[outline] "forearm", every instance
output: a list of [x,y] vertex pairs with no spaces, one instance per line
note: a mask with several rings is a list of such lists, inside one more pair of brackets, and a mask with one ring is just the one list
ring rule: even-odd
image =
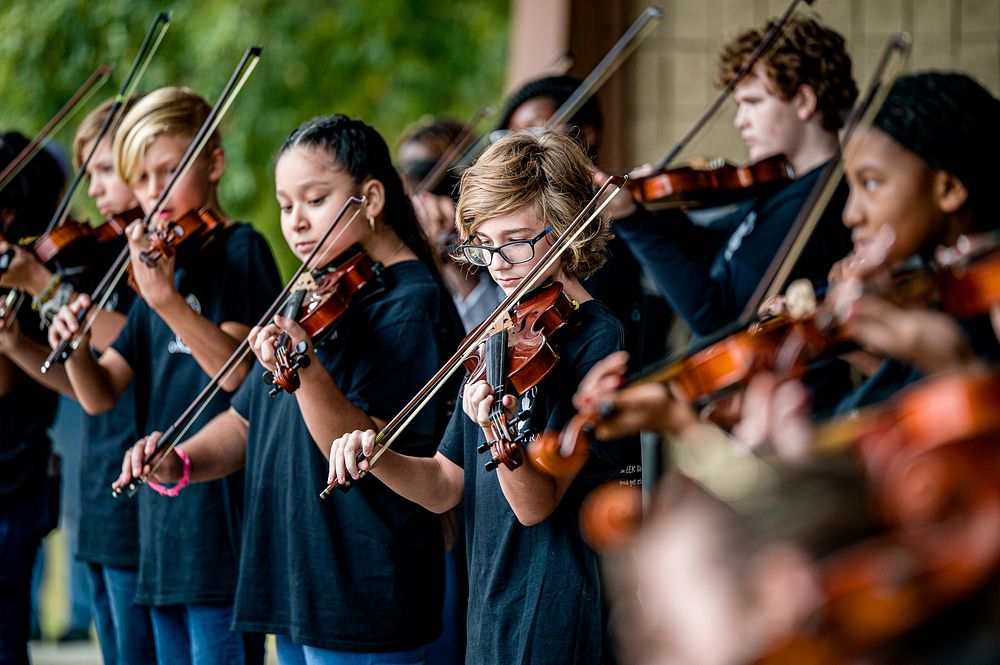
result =
[[225,477],[245,467],[248,436],[248,423],[235,410],[231,408],[213,419],[193,436],[178,447],[187,453],[191,461],[191,482],[205,482]]
[[464,489],[462,470],[440,453],[431,458],[417,457],[399,454],[390,450],[383,453],[371,471],[381,482],[401,496],[435,513],[441,514],[455,507],[461,502]]
[[[207,376],[214,376],[230,358],[250,328],[243,330],[241,335],[235,334],[238,324],[232,324],[235,330],[228,332],[222,328],[228,324],[216,324],[193,310],[179,293],[174,292],[174,296],[168,302],[157,305],[154,310],[175,334],[179,336],[191,351],[193,357]],[[249,369],[250,361],[245,361],[222,382],[222,388],[231,394],[239,388]]]
[[36,341],[29,339],[21,338],[10,354],[10,359],[20,367],[23,372],[42,385],[72,399],[76,399],[75,392],[67,374],[66,368],[61,363],[54,363],[45,374],[41,372],[41,366],[48,357],[50,349]]
[[[315,443],[322,454],[329,460],[331,443],[343,434],[357,430],[379,430],[385,423],[373,419],[348,399],[315,356],[309,368],[298,370],[302,385],[294,394],[307,427]],[[277,400],[287,396],[276,396]]]
[[91,329],[92,341],[93,346],[101,352],[107,349],[117,338],[126,323],[127,317],[123,314],[113,311],[101,310],[98,314]]
[[89,345],[85,343],[72,354],[65,364],[65,371],[77,400],[88,415],[95,415],[110,410],[114,405],[120,394],[121,390],[117,390],[112,379],[110,372],[95,359]]
[[531,464],[525,464],[513,472],[502,465],[497,470],[501,488],[517,519],[525,526],[532,526],[545,520],[556,510],[575,474],[568,478],[555,478],[538,470]]

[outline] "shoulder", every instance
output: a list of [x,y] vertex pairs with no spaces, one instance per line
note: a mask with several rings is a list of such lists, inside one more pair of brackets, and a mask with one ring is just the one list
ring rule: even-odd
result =
[[247,222],[235,222],[224,230],[221,239],[227,255],[245,257],[248,253],[263,250],[270,254],[267,242],[263,235]]
[[582,363],[595,362],[609,354],[626,348],[626,335],[624,327],[605,304],[595,299],[582,303],[579,308],[569,319],[569,328],[566,332],[564,344],[567,353],[574,355]]
[[434,316],[441,302],[446,299],[450,302],[450,298],[425,264],[417,260],[400,262],[382,270],[383,291],[374,304],[379,310],[397,320],[404,319],[424,319]]

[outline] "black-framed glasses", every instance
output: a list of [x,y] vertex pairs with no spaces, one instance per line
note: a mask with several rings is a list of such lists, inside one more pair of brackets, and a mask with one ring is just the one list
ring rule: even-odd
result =
[[530,239],[510,241],[497,247],[493,247],[470,244],[464,244],[457,247],[455,251],[460,251],[466,260],[473,265],[488,267],[492,262],[494,254],[499,253],[503,260],[512,265],[524,263],[533,259],[535,254],[535,245],[543,238],[553,230],[553,226],[549,225],[537,235]]

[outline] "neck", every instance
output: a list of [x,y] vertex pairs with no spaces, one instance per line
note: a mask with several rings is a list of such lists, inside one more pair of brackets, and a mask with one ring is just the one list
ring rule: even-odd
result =
[[362,242],[364,249],[374,261],[381,263],[385,266],[390,266],[396,263],[417,258],[415,254],[392,229],[379,219],[376,225],[376,231]]
[[561,282],[566,293],[575,300],[581,303],[586,302],[593,299],[577,278],[568,276],[560,270],[554,278],[557,281]]
[[810,123],[805,126],[803,139],[793,154],[787,155],[797,177],[805,174],[833,158],[839,153],[839,141],[836,133],[827,131],[814,123]]

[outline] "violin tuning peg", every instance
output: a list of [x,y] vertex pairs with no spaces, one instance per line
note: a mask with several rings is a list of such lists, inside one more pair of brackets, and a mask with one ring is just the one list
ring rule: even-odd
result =
[[300,341],[295,347],[294,349],[297,354],[304,355],[308,350],[308,343],[304,341]]
[[496,470],[499,466],[500,462],[496,460],[490,460],[484,464],[484,469],[489,472]]
[[261,376],[262,381],[266,385],[274,385],[274,377],[272,373],[268,371],[264,371]]
[[484,442],[477,447],[477,451],[479,454],[483,454],[490,450],[491,446],[490,442]]
[[297,359],[296,363],[297,367],[302,369],[307,368],[311,365],[311,358],[307,355],[303,355]]

